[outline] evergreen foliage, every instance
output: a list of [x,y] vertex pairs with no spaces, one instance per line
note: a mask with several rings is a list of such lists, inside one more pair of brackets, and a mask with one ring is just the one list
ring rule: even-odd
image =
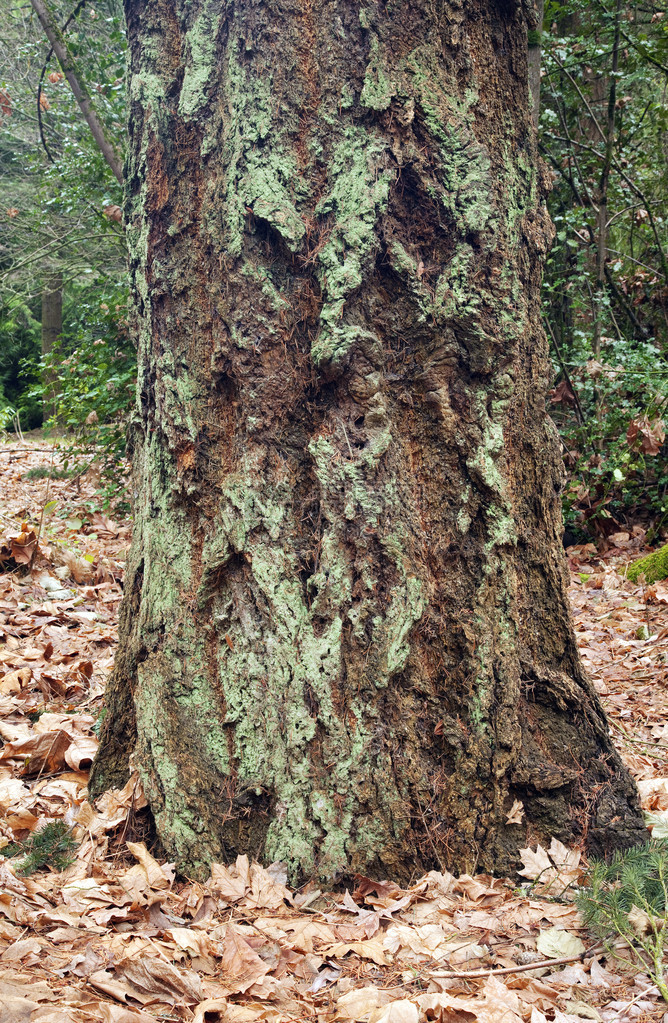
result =
[[20,857],[21,861],[17,872],[24,876],[30,875],[43,868],[62,871],[73,862],[72,852],[77,845],[70,828],[61,820],[56,820],[49,823],[41,830],[33,834],[26,841],[5,846],[0,852],[0,854],[8,858]]
[[[589,887],[582,889],[577,898],[577,903],[585,924],[606,943],[616,957],[635,968],[640,965],[657,985],[664,999],[668,1002],[668,988],[664,976],[663,958],[666,940],[668,889],[668,845],[662,842],[651,842],[646,845],[615,854],[610,862],[593,861],[589,875]],[[617,945],[619,939],[623,939],[631,957]]]

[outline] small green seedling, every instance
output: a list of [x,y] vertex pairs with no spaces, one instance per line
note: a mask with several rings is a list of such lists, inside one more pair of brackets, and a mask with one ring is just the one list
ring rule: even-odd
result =
[[70,828],[61,820],[51,822],[23,842],[8,845],[0,850],[0,854],[8,858],[21,857],[21,861],[18,867],[18,873],[24,876],[30,875],[43,868],[47,868],[61,872],[73,862],[72,851],[78,846]]
[[[589,872],[589,886],[581,890],[576,900],[586,926],[605,942],[612,955],[635,970],[640,967],[646,971],[661,993],[664,1000],[668,1002],[668,984],[665,979],[663,957],[668,935],[666,930],[668,897],[668,843],[653,841],[643,846],[617,853],[610,862],[592,861]],[[621,937],[626,944],[628,953],[616,944]]]

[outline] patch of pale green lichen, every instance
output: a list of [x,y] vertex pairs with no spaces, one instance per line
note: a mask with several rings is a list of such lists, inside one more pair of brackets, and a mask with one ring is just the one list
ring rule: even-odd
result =
[[438,70],[431,67],[434,55],[415,49],[406,58],[403,66],[405,74],[412,79],[412,86],[426,125],[440,149],[442,190],[440,200],[464,237],[469,231],[492,232],[497,224],[497,213],[490,196],[492,182],[489,156],[484,146],[477,141],[473,128],[475,119],[473,109],[478,95],[472,90],[462,99],[445,95],[439,84],[441,77]]
[[370,109],[381,111],[388,109],[396,92],[396,88],[389,79],[386,73],[387,60],[386,56],[381,50],[378,38],[375,34],[371,42],[368,66],[365,73],[364,83],[360,98],[361,105]]
[[185,118],[195,117],[208,100],[209,85],[216,69],[217,37],[221,14],[219,4],[212,4],[199,12],[185,36],[185,44],[184,75],[179,100],[179,113]]
[[363,282],[367,262],[377,247],[375,228],[381,214],[385,210],[394,173],[385,169],[385,143],[361,127],[349,125],[342,133],[330,161],[330,176],[333,183],[329,193],[320,200],[316,212],[321,216],[334,214],[334,226],[318,257],[318,274],[324,298],[320,319],[319,335],[310,349],[313,364],[321,369],[340,365],[365,331],[357,326],[340,323],[346,300]]
[[[440,160],[437,184],[430,181],[429,190],[442,206],[446,217],[461,239],[476,231],[487,246],[492,245],[498,230],[498,218],[492,195],[493,190],[489,154],[475,137],[473,107],[478,97],[472,89],[462,101],[446,95],[440,86],[438,71],[431,68],[432,55],[415,49],[400,65],[405,94],[412,93],[426,125],[434,139]],[[484,294],[479,282],[474,282],[477,261],[471,245],[461,240],[437,281],[432,294],[420,279],[417,264],[398,241],[393,240],[388,250],[393,267],[408,279],[426,317],[431,316],[439,323],[468,321],[472,326],[478,316]]]
[[[228,62],[225,77],[226,101],[223,162],[226,168],[222,183],[211,182],[203,212],[210,233],[228,256],[239,256],[242,250],[244,231],[250,214],[263,219],[279,233],[290,250],[297,251],[302,244],[305,228],[294,201],[302,186],[296,163],[289,119],[278,126],[275,122],[271,70],[262,75],[254,74],[243,67],[236,55],[243,46],[243,41],[232,39],[227,46]],[[203,153],[219,144],[219,123],[212,126],[203,143]]]

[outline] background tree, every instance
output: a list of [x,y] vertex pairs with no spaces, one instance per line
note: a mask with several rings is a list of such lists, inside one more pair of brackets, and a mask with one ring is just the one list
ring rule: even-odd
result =
[[44,372],[43,380],[44,398],[43,403],[44,419],[48,419],[55,414],[57,401],[57,384],[54,369],[56,349],[62,334],[62,312],[63,280],[60,271],[50,274],[45,274],[42,285],[41,304],[41,350],[42,358],[49,366]]
[[139,381],[133,433],[136,510],[118,657],[91,791],[123,781],[133,752],[166,850],[189,873],[239,852],[287,861],[293,875],[361,870],[407,877],[431,865],[507,869],[525,842],[553,835],[597,849],[634,842],[643,832],[635,791],[610,742],[605,719],[577,656],[567,605],[559,507],[559,449],[544,408],[549,372],[539,306],[540,261],[552,239],[528,102],[528,7],[514,2],[317,3],[128,0],[130,152],[127,168],[127,231],[139,334]]
[[[125,325],[127,289],[125,242],[120,220],[121,190],[76,102],[69,85],[29,4],[13,3],[2,47],[0,162],[4,192],[0,265],[3,298],[0,310],[0,404],[18,407],[24,427],[38,425],[42,417],[42,393],[49,391],[48,414],[56,413],[60,425],[80,431],[93,410],[100,424],[91,441],[105,441],[104,430],[114,435],[113,452],[117,456],[123,434],[118,414],[127,408],[134,353]],[[97,8],[80,4],[75,7],[57,2],[50,7],[54,22],[65,27],[66,41],[80,77],[95,98],[95,113],[118,150],[124,141],[125,102],[123,80],[125,44],[122,15],[118,4],[110,0]],[[62,327],[54,353],[43,361],[41,379],[36,376],[43,348],[40,327],[41,311],[51,309],[52,281],[62,279]]]
[[558,376],[553,402],[564,441],[571,478],[564,505],[569,521],[593,532],[611,533],[642,519],[656,534],[662,528],[668,511],[664,421],[668,389],[668,262],[666,151],[668,125],[665,102],[668,70],[668,25],[662,6],[652,2],[630,5],[614,0],[546,4],[540,133],[542,150],[552,168],[555,186],[549,204],[558,234],[547,264],[545,307]]

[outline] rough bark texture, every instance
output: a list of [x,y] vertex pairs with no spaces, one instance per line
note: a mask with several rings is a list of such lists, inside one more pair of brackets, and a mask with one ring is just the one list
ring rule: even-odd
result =
[[[635,791],[610,742],[604,716],[578,658],[569,615],[561,538],[559,446],[544,407],[550,372],[538,307],[541,258],[551,240],[526,85],[528,10],[502,0],[376,0],[363,5],[344,0],[131,0],[129,5],[131,132],[126,215],[139,325],[139,386],[134,428],[135,536],[128,564],[121,644],[92,791],[123,781],[133,751],[165,847],[184,871],[197,872],[240,851],[289,864],[292,874],[336,877],[356,870],[405,878],[435,864],[508,870],[522,845],[552,836],[596,849],[632,842],[643,833]],[[523,824],[506,824],[515,799],[525,805]]]

